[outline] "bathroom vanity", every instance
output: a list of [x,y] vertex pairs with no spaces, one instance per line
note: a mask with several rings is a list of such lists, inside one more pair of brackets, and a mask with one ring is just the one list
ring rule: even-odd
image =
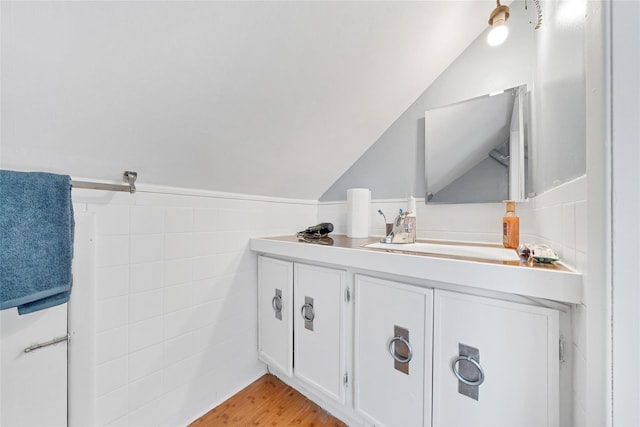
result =
[[495,425],[514,426],[559,426],[570,413],[571,402],[563,402],[560,389],[570,386],[563,348],[565,337],[570,333],[567,320],[570,305],[581,302],[583,276],[561,266],[532,266],[523,261],[506,261],[466,256],[407,251],[397,244],[392,248],[371,248],[379,239],[351,239],[334,235],[329,244],[299,242],[296,237],[252,239],[250,248],[258,254],[259,356],[272,372],[350,425],[400,426]]

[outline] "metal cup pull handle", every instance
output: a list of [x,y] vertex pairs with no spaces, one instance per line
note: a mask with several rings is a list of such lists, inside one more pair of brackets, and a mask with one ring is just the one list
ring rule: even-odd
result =
[[[305,303],[302,307],[301,310],[301,314],[305,322],[313,322],[314,318],[315,318],[315,314],[313,305],[309,303]],[[309,311],[311,315],[307,315],[307,311]]]
[[[389,342],[388,348],[390,353],[394,360],[400,363],[409,363],[413,356],[413,350],[411,345],[405,337],[401,336],[394,336]],[[397,353],[395,347],[397,341],[402,342],[407,348],[407,356],[405,357]]]
[[[485,376],[484,371],[482,367],[477,361],[473,359],[469,356],[459,356],[453,361],[452,365],[452,369],[455,376],[463,383],[470,386],[477,386],[481,385],[484,381]],[[478,379],[469,379],[464,377],[460,372],[458,367],[460,362],[467,361],[468,362],[475,366],[478,372]]]
[[282,297],[279,295],[277,295],[272,298],[272,308],[278,313],[282,311]]
[[282,320],[282,310],[283,306],[282,293],[281,289],[276,288],[274,297],[272,299],[271,304],[274,311],[275,317],[276,319],[281,320]]

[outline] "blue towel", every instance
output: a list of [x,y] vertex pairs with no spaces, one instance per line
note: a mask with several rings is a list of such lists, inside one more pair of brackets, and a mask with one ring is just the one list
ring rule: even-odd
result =
[[70,295],[72,282],[71,266],[73,255],[74,222],[71,195],[70,177],[46,173],[0,170],[0,310],[17,306],[20,315],[62,304],[68,301]]

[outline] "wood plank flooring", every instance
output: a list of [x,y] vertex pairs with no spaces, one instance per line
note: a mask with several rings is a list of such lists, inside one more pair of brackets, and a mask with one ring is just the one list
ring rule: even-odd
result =
[[292,388],[268,373],[191,424],[190,427],[239,426],[309,426],[320,427],[324,426],[341,427],[346,427],[346,425],[326,412],[317,405]]

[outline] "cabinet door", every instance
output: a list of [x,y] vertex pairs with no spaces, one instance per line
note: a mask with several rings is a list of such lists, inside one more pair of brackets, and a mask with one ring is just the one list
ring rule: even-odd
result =
[[292,317],[293,287],[293,263],[260,256],[258,261],[259,341],[259,359],[290,377],[292,373],[293,329]]
[[[557,426],[559,422],[559,407],[558,403],[559,383],[558,373],[559,365],[559,323],[557,311],[544,308],[442,291],[434,291],[433,422],[434,426]],[[458,379],[454,370],[462,377]]]
[[370,422],[378,426],[421,426],[430,424],[431,418],[431,329],[433,291],[370,277],[357,275],[355,281],[355,409]]
[[343,381],[345,371],[344,338],[344,305],[343,301],[346,279],[346,275],[344,271],[295,263],[294,272],[294,375],[306,382],[336,401],[344,404],[345,396]]
[[67,342],[64,341],[27,352],[23,350],[35,344],[48,342],[53,339],[65,337],[67,333],[67,303],[54,307],[20,316],[15,308],[0,312],[0,425],[16,427],[23,426],[67,426]]

